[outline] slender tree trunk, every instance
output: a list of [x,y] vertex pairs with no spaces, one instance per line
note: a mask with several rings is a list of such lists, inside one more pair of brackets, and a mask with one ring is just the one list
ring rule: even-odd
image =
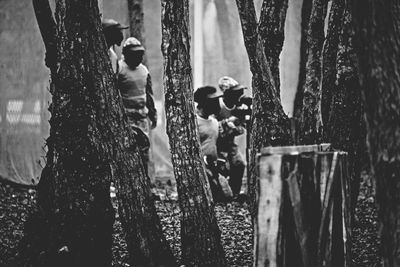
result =
[[334,148],[348,152],[348,171],[350,180],[351,200],[352,207],[354,210],[358,194],[362,163],[365,146],[365,129],[363,125],[361,97],[361,91],[358,72],[358,64],[356,52],[354,48],[354,29],[352,23],[352,14],[344,0],[337,0],[333,2],[331,9],[331,20],[329,24],[329,29],[328,38],[325,44],[324,57],[324,74],[322,86],[322,99],[327,101],[322,103],[322,106],[328,106],[326,117],[326,122],[324,119],[324,133],[325,137],[324,142],[330,142]]
[[388,0],[354,0],[352,8],[356,27],[356,31],[362,91],[362,97],[365,104],[369,142],[377,189],[377,201],[379,210],[380,230],[384,266],[396,267],[400,265],[400,143],[400,45],[400,1]]
[[[254,4],[253,1],[237,0],[237,4],[241,21],[245,44],[250,63],[250,67],[253,75],[252,81],[253,89],[253,106],[251,126],[251,142],[250,147],[251,151],[250,162],[250,176],[248,179],[250,199],[250,211],[253,216],[255,215],[255,195],[257,171],[256,155],[263,146],[274,146],[291,144],[290,126],[290,122],[283,110],[278,93],[273,75],[266,57],[263,42],[259,33]],[[270,27],[275,27],[279,28],[278,24]],[[260,16],[268,15],[264,12]],[[268,10],[265,7],[264,11]],[[267,21],[267,19],[262,20]]]
[[[175,266],[174,258],[162,234],[160,222],[151,198],[149,183],[135,140],[133,131],[128,125],[123,114],[122,104],[117,93],[105,42],[102,32],[97,0],[80,1],[76,0],[56,1],[56,10],[57,24],[53,20],[48,0],[34,0],[35,10],[49,57],[49,51],[55,52],[48,61],[51,71],[51,85],[52,103],[49,109],[51,113],[50,126],[50,135],[47,141],[48,152],[46,165],[42,173],[38,189],[38,211],[26,226],[28,266],[110,266],[114,212],[111,204],[109,191],[111,179],[115,178],[118,191],[119,209],[126,236],[132,266]],[[53,28],[44,31],[49,25]],[[43,24],[47,20],[50,25]]]
[[326,134],[330,132],[326,130],[325,124],[328,124],[332,100],[332,96],[336,90],[336,86],[335,84],[337,71],[336,67],[337,56],[339,44],[339,37],[342,33],[344,13],[344,0],[333,0],[330,11],[326,40],[323,46],[322,57],[322,66],[321,89],[321,114],[324,127],[324,141],[331,139]]
[[193,100],[192,70],[190,64],[189,10],[188,0],[170,0],[162,2],[162,28],[163,36],[162,49],[164,57],[164,77],[165,99],[167,118],[167,130],[170,142],[172,158],[179,196],[179,203],[182,213],[181,224],[182,256],[183,264],[189,266],[226,266],[226,261],[220,238],[220,234],[213,208],[209,186],[200,150],[200,144],[197,132],[197,126]]
[[[141,42],[144,47],[145,45],[145,36],[144,19],[143,0],[127,0],[128,4],[128,10],[129,26],[130,36],[136,38]],[[145,53],[142,63],[146,65],[147,61],[147,54]]]
[[143,4],[143,0],[127,0],[128,2],[128,11],[130,36],[132,36],[138,39],[143,45],[144,43],[144,19]]
[[288,0],[274,0],[270,1],[263,1],[259,25],[259,32],[263,41],[264,49],[266,57],[270,67],[273,78],[275,82],[275,87],[277,92],[277,96],[280,98],[279,57],[282,50],[284,39],[284,28],[286,19],[286,15],[288,6]]
[[299,124],[299,144],[312,144],[317,143],[321,140],[320,135],[321,135],[320,100],[321,61],[321,55],[324,38],[324,21],[326,14],[326,8],[327,0],[313,0],[312,8],[309,23],[307,37],[307,50],[306,77],[303,92],[303,97],[302,112]]
[[302,112],[303,97],[304,93],[303,91],[306,77],[307,50],[307,38],[308,26],[311,13],[312,4],[312,0],[303,0],[302,11],[301,18],[302,16],[301,25],[301,33],[300,52],[299,77],[297,89],[295,97],[294,106],[294,110],[293,115],[294,113],[295,129],[295,140],[296,144],[299,143],[299,135],[298,130],[301,124],[299,124]]

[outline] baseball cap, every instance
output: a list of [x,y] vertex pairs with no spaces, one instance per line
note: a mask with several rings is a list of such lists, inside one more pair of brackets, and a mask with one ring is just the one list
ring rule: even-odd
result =
[[247,89],[247,87],[238,83],[237,81],[232,78],[228,76],[224,76],[220,78],[218,82],[219,88],[224,92],[228,90],[231,91],[237,91]]
[[219,79],[218,84],[219,88],[224,92],[224,91],[236,86],[240,84],[235,80],[232,78],[228,76],[224,76]]
[[113,19],[104,19],[102,22],[103,31],[105,29],[112,29],[110,28],[117,29],[128,29],[129,27],[125,25],[120,24],[120,23]]
[[123,50],[138,51],[143,51],[145,50],[140,41],[134,37],[130,37],[124,42],[123,46]]
[[243,85],[239,84],[237,85],[232,87],[227,90],[235,91],[247,89],[247,87]]

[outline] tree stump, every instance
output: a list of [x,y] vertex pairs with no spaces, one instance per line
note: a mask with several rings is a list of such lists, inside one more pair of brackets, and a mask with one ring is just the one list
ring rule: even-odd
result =
[[262,149],[258,157],[259,171],[257,197],[257,214],[255,220],[254,266],[286,267],[291,266],[301,267],[324,266],[350,266],[350,240],[351,200],[347,169],[347,153],[340,151],[332,151],[329,144],[316,145],[281,147],[270,147]]

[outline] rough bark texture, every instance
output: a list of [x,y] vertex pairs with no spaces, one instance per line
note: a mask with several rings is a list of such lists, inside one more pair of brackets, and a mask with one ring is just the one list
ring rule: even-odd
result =
[[379,209],[380,230],[384,265],[393,267],[400,266],[400,172],[400,58],[400,1],[388,0],[354,0],[352,8],[356,27],[357,47],[359,54],[359,61],[362,90],[362,97],[365,104],[369,142],[377,188],[377,201]]
[[[131,129],[126,122],[121,102],[117,93],[105,42],[102,32],[97,0],[80,1],[78,0],[56,1],[56,27],[54,39],[56,55],[54,60],[56,64],[51,69],[51,85],[52,103],[49,109],[51,113],[50,126],[50,135],[46,143],[48,149],[46,165],[42,173],[38,189],[38,212],[32,216],[26,227],[27,247],[25,253],[29,257],[26,266],[110,266],[114,212],[110,199],[110,185],[112,177],[117,186],[120,216],[125,232],[132,266],[175,266],[174,258],[162,234],[160,222],[151,198],[148,179]],[[47,4],[41,6],[48,8],[42,10],[48,18],[52,16]],[[47,43],[46,47],[53,44]]]
[[[337,33],[332,32],[329,34],[335,34],[337,38],[327,39],[325,44],[324,73],[327,77],[323,77],[322,90],[322,96],[327,102],[322,102],[322,106],[329,106],[324,123],[324,142],[330,142],[334,148],[348,152],[348,168],[352,200],[351,203],[354,209],[359,191],[361,169],[365,146],[365,130],[362,117],[361,90],[359,81],[357,56],[354,46],[354,29],[352,23],[352,16],[350,10],[346,7],[343,0],[333,2],[331,10],[331,20],[329,26],[329,31],[337,31]],[[337,12],[344,13],[338,17]]]
[[[246,49],[249,57],[251,71],[253,75],[252,81],[253,91],[253,107],[251,123],[251,142],[250,147],[251,151],[250,162],[250,176],[248,180],[250,199],[250,211],[254,217],[255,207],[255,194],[257,173],[256,162],[256,155],[262,147],[269,146],[291,145],[290,122],[282,108],[273,75],[266,57],[263,43],[260,35],[258,31],[255,9],[253,1],[236,0],[238,7]],[[262,13],[260,17],[268,15],[266,13]]]
[[[302,11],[301,18],[302,16],[301,25],[301,32],[300,55],[299,78],[294,104],[294,111],[293,111],[295,123],[295,130],[299,129],[299,122],[301,117],[304,91],[304,87],[306,74],[307,52],[307,38],[308,26],[311,12],[312,4],[312,0],[303,0]],[[298,135],[295,131],[294,137],[295,135],[295,142],[298,143]]]
[[267,60],[271,69],[271,72],[273,76],[278,97],[280,98],[280,87],[279,64],[279,57],[282,50],[283,43],[284,39],[284,29],[288,4],[288,0],[274,0],[270,1],[264,0],[262,6],[260,19],[259,26],[259,32],[263,41],[264,49]]
[[321,127],[320,106],[320,91],[321,69],[321,55],[324,38],[324,21],[326,14],[326,8],[327,0],[313,0],[312,8],[309,23],[307,37],[307,52],[306,75],[303,92],[303,97],[302,112],[299,124],[299,144],[312,144],[320,142]]
[[143,4],[143,0],[127,0],[128,2],[128,8],[129,24],[130,36],[132,36],[136,38],[144,44],[144,19]]
[[[321,111],[322,121],[325,129],[325,124],[327,124],[329,120],[330,111],[332,99],[332,95],[335,91],[336,85],[335,86],[337,72],[336,67],[337,56],[339,44],[339,37],[342,32],[343,21],[344,5],[344,0],[333,0],[330,11],[329,18],[327,34],[326,39],[324,43],[322,54],[322,66],[321,89]],[[324,139],[330,139],[325,135],[328,131],[324,131]]]
[[200,144],[197,132],[197,126],[193,100],[192,70],[190,64],[189,10],[188,0],[172,0],[170,1],[162,1],[162,24],[163,36],[162,49],[164,57],[164,79],[165,101],[167,120],[167,132],[169,137],[175,177],[177,181],[179,203],[182,213],[181,223],[182,263],[187,266],[226,266],[226,260],[220,240],[220,233],[215,216],[208,182],[200,150]]

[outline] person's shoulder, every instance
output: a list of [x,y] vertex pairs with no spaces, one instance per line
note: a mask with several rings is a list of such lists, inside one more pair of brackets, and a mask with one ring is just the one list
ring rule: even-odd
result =
[[123,59],[119,59],[117,63],[118,65],[118,73],[120,73],[126,71],[128,67],[127,65]]
[[218,121],[216,117],[214,116],[209,116],[209,120],[214,124],[218,125]]
[[148,68],[144,65],[145,64],[140,63],[137,68],[139,70],[146,74],[150,73],[149,72]]

